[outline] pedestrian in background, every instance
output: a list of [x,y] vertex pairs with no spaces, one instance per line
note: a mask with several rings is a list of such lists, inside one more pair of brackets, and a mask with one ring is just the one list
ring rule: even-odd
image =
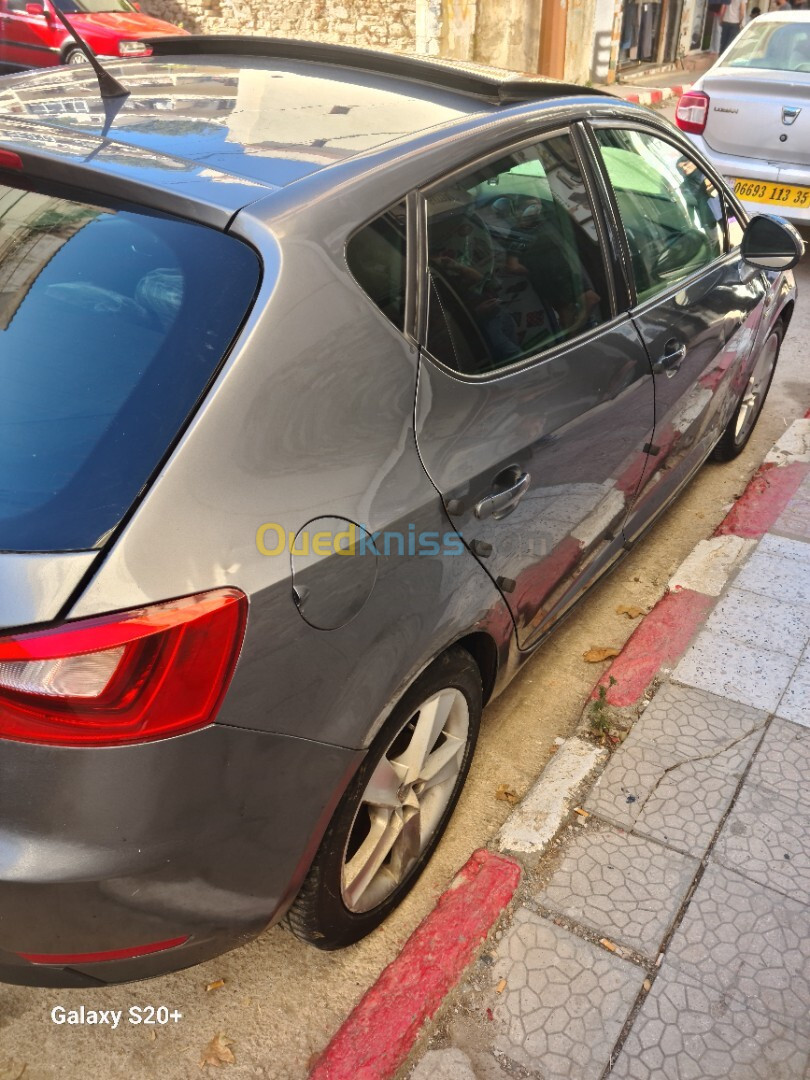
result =
[[745,0],[731,0],[722,11],[721,20],[720,52],[723,53],[729,46],[739,33],[744,19],[746,5]]
[[708,7],[709,16],[711,21],[711,31],[708,50],[709,54],[716,57],[720,51],[721,19],[722,13],[726,5],[722,0],[709,0]]

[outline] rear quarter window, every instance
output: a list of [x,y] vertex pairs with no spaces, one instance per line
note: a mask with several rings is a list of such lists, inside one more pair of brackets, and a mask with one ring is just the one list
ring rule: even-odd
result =
[[0,550],[39,551],[89,549],[100,545],[131,507],[213,379],[251,304],[261,273],[257,255],[239,240],[203,226],[125,207],[110,208],[56,194],[0,186],[0,447]]

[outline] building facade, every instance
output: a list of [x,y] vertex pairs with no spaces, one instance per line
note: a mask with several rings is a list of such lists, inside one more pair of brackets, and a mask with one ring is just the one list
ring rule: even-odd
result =
[[623,72],[649,64],[663,64],[677,60],[687,52],[707,47],[708,0],[335,0],[144,0],[142,7],[195,33],[241,33],[281,36],[378,47],[468,60],[585,83],[611,82]]

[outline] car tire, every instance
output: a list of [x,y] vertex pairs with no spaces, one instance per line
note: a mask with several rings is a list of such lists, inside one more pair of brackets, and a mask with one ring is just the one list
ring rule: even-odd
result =
[[[437,659],[407,691],[382,728],[336,810],[305,881],[286,918],[297,937],[324,950],[334,950],[356,942],[376,928],[410,891],[428,862],[449,821],[464,784],[472,758],[479,729],[482,706],[481,674],[470,653],[456,646]],[[433,770],[429,783],[423,778]]]
[[72,65],[88,63],[87,58],[80,48],[74,47],[67,51],[64,57],[63,64]]
[[772,328],[761,348],[750,377],[734,413],[713,452],[713,459],[722,462],[733,460],[743,451],[752,434],[764,404],[774,375],[784,333],[784,328],[781,322],[777,322]]

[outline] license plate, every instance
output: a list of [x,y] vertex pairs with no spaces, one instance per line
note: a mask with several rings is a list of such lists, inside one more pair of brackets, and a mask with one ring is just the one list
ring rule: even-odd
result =
[[745,179],[733,179],[734,194],[743,201],[771,204],[775,206],[790,207],[810,207],[810,187],[780,184],[769,181],[760,181]]

